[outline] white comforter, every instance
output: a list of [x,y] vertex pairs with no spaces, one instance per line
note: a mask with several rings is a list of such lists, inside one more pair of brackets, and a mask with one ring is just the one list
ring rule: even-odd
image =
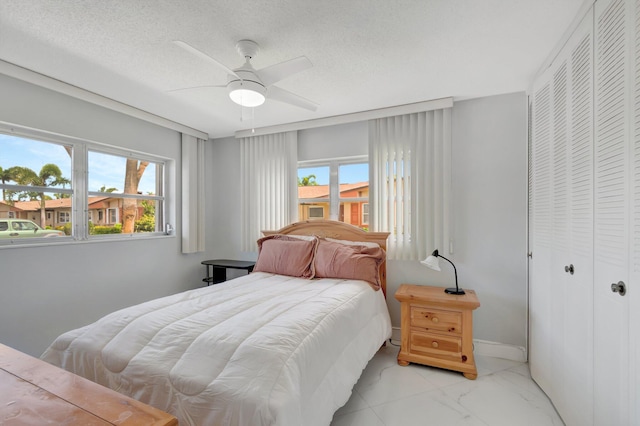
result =
[[237,425],[328,426],[334,412],[348,400],[352,389],[367,363],[391,333],[390,319],[382,291],[375,291],[364,281],[330,279],[308,280],[257,272],[227,282],[166,297],[131,307],[111,314],[90,325],[61,335],[43,354],[42,359],[175,415],[182,425]]

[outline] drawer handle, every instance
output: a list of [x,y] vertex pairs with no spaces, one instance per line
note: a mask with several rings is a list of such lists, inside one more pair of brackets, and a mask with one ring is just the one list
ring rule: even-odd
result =
[[433,341],[432,344],[433,348],[438,348],[439,345],[437,341]]
[[433,317],[432,320],[433,323],[438,323],[439,321],[438,317]]

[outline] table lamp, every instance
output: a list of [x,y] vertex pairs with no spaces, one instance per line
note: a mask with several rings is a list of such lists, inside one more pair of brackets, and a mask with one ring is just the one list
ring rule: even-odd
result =
[[432,254],[422,261],[420,263],[425,266],[437,271],[441,271],[438,258],[442,258],[451,264],[454,268],[455,280],[456,288],[446,288],[445,293],[456,295],[464,295],[466,292],[458,287],[457,271],[455,265],[450,260],[443,256],[439,254],[438,249],[435,249]]

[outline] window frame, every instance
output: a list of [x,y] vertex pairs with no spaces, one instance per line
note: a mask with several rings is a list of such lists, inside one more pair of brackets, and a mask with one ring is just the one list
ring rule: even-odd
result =
[[[63,146],[72,147],[71,164],[71,189],[17,185],[0,183],[0,189],[39,191],[50,193],[68,194],[73,200],[69,219],[72,224],[72,235],[53,238],[12,239],[0,240],[0,249],[13,246],[62,244],[70,243],[141,239],[168,237],[173,234],[166,231],[168,225],[173,226],[166,220],[169,196],[166,191],[171,187],[168,170],[176,160],[123,147],[118,147],[82,138],[53,133],[0,121],[0,134]],[[88,199],[93,196],[105,196],[104,192],[88,191],[88,180],[89,166],[88,161],[89,151],[97,152],[125,158],[134,158],[139,161],[147,161],[160,166],[156,171],[156,187],[159,193],[155,195],[109,193],[115,198],[132,198],[144,200],[154,200],[160,208],[156,207],[156,232],[135,232],[128,234],[89,235],[89,226]]]
[[[309,206],[308,209],[309,210],[308,215],[309,219],[320,219],[324,218],[324,207],[322,206]],[[311,214],[311,210],[314,209],[319,209],[321,213],[320,216],[312,216]]]
[[[362,224],[365,225],[369,225],[369,202],[362,204]],[[366,221],[365,218],[365,214],[366,216]],[[366,213],[365,211],[366,209]]]
[[106,211],[107,220],[105,222],[106,225],[113,225],[119,223],[119,208],[110,207],[105,209]]
[[[361,156],[343,157],[334,158],[330,159],[298,161],[297,166],[297,170],[302,168],[329,167],[329,198],[315,198],[311,199],[307,198],[298,199],[298,206],[303,203],[310,203],[329,202],[329,219],[339,221],[340,202],[361,202],[365,201],[369,204],[369,197],[359,197],[341,198],[340,193],[339,170],[341,166],[357,164],[367,164],[369,168],[369,155],[359,155]],[[370,186],[371,171],[369,171],[368,181]]]

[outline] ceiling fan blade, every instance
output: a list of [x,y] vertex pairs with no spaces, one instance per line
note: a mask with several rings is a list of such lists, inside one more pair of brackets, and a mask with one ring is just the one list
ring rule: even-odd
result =
[[229,74],[240,78],[235,72],[220,62],[199,50],[190,45],[185,42],[178,40],[174,40],[173,43],[185,50],[215,65],[224,70]]
[[226,88],[226,85],[203,85],[201,86],[195,86],[182,88],[167,90],[167,92],[176,92],[192,90],[196,89],[213,88]]
[[256,71],[257,74],[265,86],[269,86],[289,76],[312,67],[313,65],[309,59],[303,56],[297,58],[269,66]]
[[313,111],[316,111],[318,106],[317,104],[311,101],[293,93],[275,86],[271,86],[267,88],[267,97],[271,99],[286,103],[306,109]]

